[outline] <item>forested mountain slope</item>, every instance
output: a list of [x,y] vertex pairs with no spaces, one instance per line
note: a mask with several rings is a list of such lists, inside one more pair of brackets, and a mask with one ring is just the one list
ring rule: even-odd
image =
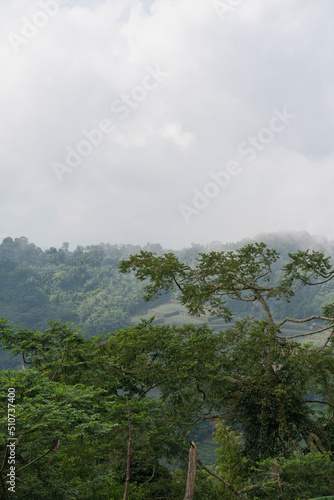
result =
[[[194,500],[217,500],[221,498],[305,500],[334,493],[332,451],[334,447],[333,413],[334,347],[333,343],[334,315],[333,289],[334,265],[322,252],[294,251],[312,247],[332,255],[331,248],[285,238],[261,236],[268,243],[214,244],[203,247],[195,245],[176,254],[148,244],[141,252],[139,247],[102,244],[70,251],[67,243],[60,249],[41,250],[23,238],[6,238],[0,247],[1,269],[1,311],[12,323],[21,322],[21,328],[12,326],[6,319],[0,319],[0,335],[2,348],[16,356],[14,366],[3,356],[2,367],[13,366],[13,370],[0,369],[1,384],[5,389],[1,397],[0,446],[3,466],[0,485],[4,498],[8,498],[5,481],[8,475],[21,498],[100,499],[179,500],[190,487],[195,490]],[[306,324],[312,332],[288,335],[282,329]],[[73,320],[83,333],[60,321],[50,321],[46,329],[38,326],[49,319]],[[312,342],[312,335],[327,333],[327,339],[320,344]],[[139,318],[132,327],[120,328],[135,317]],[[14,455],[18,470],[9,469]],[[147,310],[149,321],[138,321]],[[243,308],[226,304],[226,297]],[[295,295],[299,290],[308,290],[309,295]],[[310,317],[295,319],[310,310]],[[217,327],[218,318],[226,323]],[[142,294],[151,302],[144,304]],[[153,312],[156,324],[149,320]],[[263,311],[253,306],[260,303]]]
[[[168,301],[170,296],[163,296],[153,303],[148,304],[142,299],[143,284],[130,275],[120,274],[117,268],[119,261],[142,250],[146,250],[161,254],[170,250],[165,250],[158,244],[148,244],[143,248],[138,245],[113,245],[104,243],[84,247],[79,246],[73,251],[69,251],[69,244],[65,243],[58,249],[52,247],[43,251],[24,237],[13,239],[7,236],[0,245],[0,315],[16,325],[43,330],[48,320],[59,320],[70,321],[87,335],[104,334],[131,325],[131,317],[143,314],[150,308]],[[273,315],[278,318],[288,315],[296,317],[308,316],[325,304],[334,300],[334,284],[331,282],[320,287],[304,287],[290,303],[280,301],[272,304]],[[278,270],[287,259],[289,252],[310,248],[334,255],[334,245],[312,237],[307,233],[260,235],[256,240],[265,242],[271,247],[279,251],[281,258],[276,264]],[[243,240],[242,242],[225,244],[214,242],[208,245],[194,245],[175,253],[184,263],[192,264],[201,252],[234,250],[250,240]],[[261,317],[261,312],[257,306],[252,307],[244,303],[228,304],[239,317],[248,316]],[[6,367],[8,363],[3,357],[0,361],[0,367]]]

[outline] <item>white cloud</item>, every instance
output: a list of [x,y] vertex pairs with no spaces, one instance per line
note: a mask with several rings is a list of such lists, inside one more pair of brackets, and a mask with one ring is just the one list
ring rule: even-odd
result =
[[184,132],[182,126],[180,122],[170,122],[165,125],[162,131],[161,136],[172,141],[182,149],[188,149],[195,140],[195,136],[189,132]]
[[[278,229],[304,229],[334,238],[331,207],[334,109],[332,2],[323,0],[320,5],[303,0],[294,0],[283,6],[279,1],[247,0],[221,20],[208,0],[156,0],[142,3],[138,0],[70,1],[16,53],[11,46],[7,32],[22,33],[22,17],[31,20],[40,8],[39,2],[13,0],[0,6],[0,62],[3,74],[0,82],[1,234],[27,237],[41,246],[58,245],[67,240],[72,243],[160,241],[168,247],[178,247],[196,241],[231,240]],[[189,226],[185,224],[178,210],[179,203],[190,203],[194,187],[201,189],[208,180],[208,172],[222,168],[237,155],[238,145],[267,125],[273,110],[285,106],[297,117],[254,162],[244,167],[242,172]],[[93,130],[105,117],[113,121],[116,129],[59,184],[52,167],[54,161],[64,161],[67,146],[74,148],[83,140],[83,130]],[[113,103],[143,84],[147,69],[158,67],[169,75],[140,102],[132,100],[126,118],[112,110]]]

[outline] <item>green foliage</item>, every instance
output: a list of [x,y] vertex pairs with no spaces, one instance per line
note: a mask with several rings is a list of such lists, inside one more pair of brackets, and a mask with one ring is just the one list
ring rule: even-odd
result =
[[[100,338],[86,339],[68,325],[53,322],[45,332],[30,331],[26,329],[16,331],[3,320],[0,326],[0,336],[5,347],[15,353],[21,355],[30,368],[19,372],[7,370],[0,372],[0,384],[5,390],[1,396],[1,422],[0,455],[4,458],[7,441],[7,427],[6,416],[7,400],[6,389],[13,386],[16,390],[15,407],[16,411],[17,463],[17,493],[33,499],[56,498],[118,498],[115,492],[124,491],[128,437],[128,422],[127,407],[124,394],[129,391],[134,395],[130,401],[133,439],[131,465],[131,495],[135,498],[158,498],[162,491],[171,491],[172,476],[168,469],[160,465],[160,461],[183,457],[185,445],[173,421],[168,421],[164,403],[159,400],[135,396],[139,391],[136,379],[124,380],[123,372],[119,368],[121,358],[110,359],[110,350]],[[2,476],[6,477],[9,467],[5,465]]]
[[[144,302],[141,297],[143,288],[140,283],[128,276],[121,276],[117,270],[119,260],[128,256],[130,251],[141,249],[132,245],[123,246],[102,244],[84,248],[80,247],[70,253],[67,243],[59,250],[53,248],[43,251],[32,244],[25,238],[6,238],[0,245],[0,275],[1,279],[0,300],[0,315],[15,323],[21,324],[31,329],[41,330],[50,319],[56,321],[70,321],[84,330],[87,335],[105,334],[131,324],[131,317],[142,310]],[[14,367],[13,363],[4,360],[0,366]]]
[[[118,425],[107,418],[115,405],[114,400],[105,398],[104,391],[79,384],[72,386],[57,382],[50,382],[48,378],[33,368],[25,372],[2,371],[0,375],[1,386],[5,388],[12,387],[16,388],[16,444],[17,491],[21,495],[30,495],[30,498],[80,498],[84,478],[93,481],[96,464],[91,455],[84,456],[85,451],[92,450],[92,441],[95,441],[95,448],[98,440],[111,440]],[[64,472],[70,469],[70,460],[81,463],[66,487],[63,477],[61,484],[55,489],[53,477],[54,471],[49,462],[52,458],[59,442],[60,453],[55,462],[57,468]],[[3,394],[1,402],[1,429],[0,452],[4,458],[7,443],[6,420],[6,401]],[[3,473],[5,477],[8,471],[8,464]],[[81,454],[76,459],[75,449]],[[83,461],[81,455],[85,457]]]
[[[300,251],[289,255],[289,261],[279,271],[276,267],[280,255],[274,250],[270,250],[264,243],[246,244],[236,251],[200,253],[197,262],[191,265],[184,264],[172,253],[156,256],[149,252],[141,252],[118,264],[122,273],[133,271],[139,280],[150,280],[145,288],[147,301],[166,291],[179,290],[180,301],[193,314],[203,313],[208,310],[223,316],[225,320],[231,320],[233,315],[230,305],[231,301],[255,304],[262,309],[263,321],[248,319],[236,322],[235,326],[225,331],[212,334],[217,343],[216,363],[212,373],[212,384],[206,387],[205,398],[209,411],[206,416],[210,417],[214,408],[224,408],[226,417],[232,424],[242,426],[244,446],[243,452],[250,464],[267,457],[288,456],[306,443],[311,452],[317,447],[324,452],[331,448],[333,441],[333,383],[334,377],[333,348],[330,342],[321,348],[294,342],[294,337],[283,336],[280,328],[288,322],[295,323],[294,317],[275,322],[270,308],[274,300],[283,299],[288,302],[293,298],[299,286],[328,284],[334,275],[329,259],[321,252]],[[330,316],[334,306],[329,304],[324,307],[324,313],[319,312],[296,322],[306,323],[316,319],[322,321],[322,330],[328,329],[333,336],[334,318]],[[321,395],[325,410],[316,414],[305,399],[310,392]]]
[[292,295],[290,288],[282,286],[266,290],[265,284],[269,281],[272,270],[272,266],[278,259],[277,251],[268,249],[264,243],[246,245],[237,251],[201,253],[197,266],[191,266],[181,263],[173,253],[168,253],[161,256],[155,256],[150,252],[141,251],[139,255],[131,256],[129,260],[120,262],[119,268],[122,273],[133,271],[138,279],[143,281],[149,278],[150,282],[145,288],[145,299],[150,300],[160,294],[162,290],[167,291],[173,290],[177,285],[181,292],[180,297],[181,303],[187,306],[192,314],[205,313],[204,305],[221,314],[225,320],[231,320],[232,314],[226,304],[226,297],[240,299],[253,300],[253,294],[254,288],[259,286],[268,298],[283,295],[288,298]]
[[[224,420],[221,420],[216,423],[216,428],[214,441],[219,446],[216,450],[219,456],[216,462],[216,472],[239,490],[243,488],[247,483],[247,475],[246,471],[247,459],[245,456],[242,441],[242,433],[234,431],[233,429],[226,424]],[[221,490],[224,495],[224,498],[233,500],[235,496],[225,485],[221,485]]]
[[[69,251],[69,245],[43,252],[23,239],[15,240],[8,238],[0,246],[0,270],[6,283],[0,294],[0,303],[7,312],[19,282],[23,281],[26,293],[19,296],[18,320],[28,313],[26,328],[13,326],[3,318],[0,322],[0,340],[3,349],[17,357],[21,370],[1,370],[0,381],[4,390],[1,395],[0,461],[3,465],[1,488],[5,499],[7,425],[6,416],[8,386],[16,388],[17,450],[17,497],[36,499],[120,499],[124,492],[128,455],[129,436],[131,431],[129,499],[176,500],[183,498],[186,484],[189,442],[205,435],[204,426],[215,420],[219,458],[209,478],[199,446],[199,463],[206,471],[198,469],[195,499],[212,500],[223,498],[300,498],[333,493],[333,460],[329,451],[334,445],[334,346],[330,339],[326,344],[298,343],[281,330],[297,316],[275,322],[273,310],[283,303],[289,305],[300,292],[307,301],[306,290],[323,281],[322,292],[317,295],[316,311],[302,323],[316,321],[331,333],[334,323],[330,284],[333,274],[329,259],[320,252],[297,252],[280,264],[278,251],[267,248],[265,244],[248,244],[237,250],[201,252],[196,248],[181,258],[171,253],[164,254],[160,246],[150,245],[138,254],[129,256],[132,248],[100,245]],[[164,293],[177,292],[182,303],[193,314],[209,311],[237,321],[224,331],[215,331],[207,325],[185,324],[181,326],[155,325],[149,320],[124,328],[141,303],[140,294],[145,285],[147,300]],[[61,313],[65,321],[74,317],[74,326],[60,321],[49,321],[46,331],[36,327],[32,317],[39,306],[51,312],[51,320]],[[257,317],[234,318],[234,302],[252,313],[258,308]],[[118,261],[123,258],[118,268],[125,273],[132,271],[144,283],[133,287],[134,277],[117,274]],[[84,325],[91,338],[82,334],[77,325]]]
[[235,327],[225,332],[227,351],[226,355],[228,364],[226,368],[235,381],[236,388],[230,394],[229,401],[233,408],[233,420],[241,423],[244,431],[245,447],[249,456],[255,460],[265,456],[272,456],[278,453],[284,452],[301,440],[308,430],[316,426],[315,420],[311,419],[312,412],[303,397],[314,383],[313,367],[318,361],[322,354],[317,353],[315,349],[306,350],[295,344],[269,336],[266,322],[255,322],[246,321],[237,323]]
[[[240,317],[253,316],[259,318],[264,318],[257,301],[235,301],[236,296],[251,298],[251,289],[235,290],[238,282],[248,285],[256,282],[265,286],[275,284],[274,289],[268,296],[273,317],[297,316],[310,315],[324,307],[329,307],[334,299],[333,283],[329,281],[318,287],[299,287],[302,259],[312,265],[319,264],[319,273],[325,274],[329,262],[322,262],[321,251],[314,255],[309,252],[306,257],[301,254],[292,261],[288,254],[298,245],[290,239],[286,241],[271,237],[283,256],[278,261],[278,252],[267,248],[262,244],[248,244],[236,251],[238,245],[225,245],[223,252],[215,250],[205,254],[206,247],[198,245],[173,254],[169,252],[165,255],[159,244],[149,244],[144,247],[141,257],[132,255],[132,270],[136,262],[142,266],[143,283],[137,281],[132,276],[119,274],[117,265],[121,259],[121,270],[130,270],[129,264],[123,264],[130,255],[140,251],[140,246],[103,244],[77,248],[71,252],[66,241],[60,249],[52,248],[43,251],[25,238],[5,238],[0,245],[0,315],[31,329],[43,330],[47,321],[71,321],[88,335],[105,334],[131,325],[131,317],[143,314],[146,307],[141,295],[149,277],[151,281],[147,298],[163,292],[181,294],[173,279],[178,276],[183,290],[181,297],[195,315],[207,305],[220,308],[220,313],[229,321],[234,313]],[[19,363],[0,351],[0,368],[18,368]],[[198,289],[195,280],[201,276],[205,278]],[[217,293],[212,295],[208,303],[206,299],[217,285]],[[333,317],[333,313],[328,308],[323,314]],[[208,248],[217,248],[223,245],[213,244]],[[157,300],[166,302],[166,295]],[[282,268],[290,264],[283,275]],[[288,300],[277,300],[280,295]],[[199,292],[195,298],[194,289]],[[269,273],[260,278],[264,274],[270,269]],[[140,277],[138,267],[136,273]]]
[[[217,484],[217,480],[210,476],[204,471],[198,468],[196,475],[196,484],[195,491],[194,500],[222,500],[223,497],[218,485]],[[186,488],[187,476],[187,472],[179,469],[174,472],[173,477],[173,494],[169,497],[166,495],[162,495],[160,499],[169,500],[178,500],[183,499]]]
[[334,463],[330,453],[324,454],[320,453],[303,455],[299,452],[296,452],[289,458],[280,457],[276,459],[268,459],[259,463],[256,470],[257,477],[263,484],[260,490],[256,491],[251,498],[257,499],[284,500],[310,499],[317,495],[334,495]]

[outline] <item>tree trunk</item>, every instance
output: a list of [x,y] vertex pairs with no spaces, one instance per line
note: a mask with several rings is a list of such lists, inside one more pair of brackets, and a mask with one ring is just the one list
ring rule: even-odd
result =
[[128,402],[128,397],[126,397],[127,403],[128,413],[128,417],[129,437],[128,443],[127,462],[127,466],[126,479],[125,490],[123,498],[123,500],[127,500],[128,491],[130,482],[130,473],[131,453],[132,438],[131,421],[131,417],[129,401]]
[[193,500],[194,496],[195,488],[196,475],[197,459],[197,453],[196,446],[194,442],[192,442],[191,447],[189,452],[189,456],[188,473],[186,489],[184,500]]
[[305,439],[306,442],[309,449],[312,454],[321,453],[325,453],[328,451],[324,445],[322,443],[319,438],[315,433],[312,432],[311,431]]

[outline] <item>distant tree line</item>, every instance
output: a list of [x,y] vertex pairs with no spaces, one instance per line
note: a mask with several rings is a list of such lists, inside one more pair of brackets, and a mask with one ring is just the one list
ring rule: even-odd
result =
[[[71,322],[75,327],[79,327],[88,335],[104,334],[131,325],[131,317],[141,313],[148,307],[142,298],[143,284],[130,275],[120,274],[117,267],[120,260],[126,259],[142,250],[160,255],[169,250],[164,250],[160,244],[149,244],[142,246],[129,244],[123,245],[100,244],[83,247],[79,246],[73,251],[69,251],[69,243],[65,242],[61,248],[51,248],[44,250],[29,242],[26,237],[14,238],[6,237],[0,245],[0,316],[8,319],[12,323],[43,330],[49,320]],[[319,287],[310,287],[299,290],[289,303],[275,300],[270,301],[273,317],[280,318],[288,315],[307,316],[325,304],[334,300],[334,286],[331,281]],[[287,262],[289,253],[307,245],[322,246],[306,233],[296,234],[294,238],[267,235],[267,243],[276,248],[280,253],[282,263]],[[223,244],[215,241],[209,245],[197,245],[175,252],[182,263],[195,264],[201,252],[216,250],[235,250],[240,244]],[[250,309],[248,304],[228,300],[228,306],[239,317],[253,316],[259,318],[264,318],[263,313],[256,303]],[[0,353],[0,367],[13,367],[13,363],[5,355]],[[171,296],[178,298],[177,291],[157,298],[155,304],[165,303]],[[280,265],[273,263],[273,275],[279,277]]]

